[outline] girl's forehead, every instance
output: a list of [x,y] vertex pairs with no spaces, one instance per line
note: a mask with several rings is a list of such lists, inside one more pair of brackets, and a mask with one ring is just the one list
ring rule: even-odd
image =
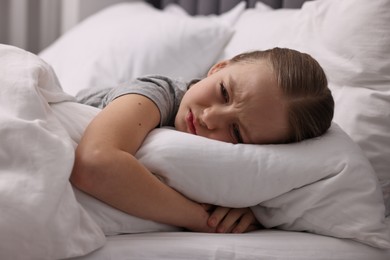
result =
[[276,143],[281,142],[288,136],[288,113],[286,103],[283,98],[271,97],[264,97],[257,98],[252,96],[243,102],[240,118],[244,127],[247,132],[248,139],[250,139],[252,143]]
[[239,63],[238,66],[233,66],[231,71],[228,75],[229,81],[232,87],[232,91],[239,97],[243,98],[245,97],[249,98],[250,97],[255,98],[261,96],[267,96],[272,97],[272,95],[280,91],[280,89],[278,86],[276,77],[271,66],[268,62],[264,61],[260,61],[255,63]]
[[239,119],[243,127],[245,134],[252,143],[269,143],[281,141],[287,132],[288,127],[286,102],[280,87],[278,87],[277,81],[271,67],[265,62],[261,64],[245,64],[235,69],[230,77],[233,84],[232,91],[236,102],[236,106],[239,110]]

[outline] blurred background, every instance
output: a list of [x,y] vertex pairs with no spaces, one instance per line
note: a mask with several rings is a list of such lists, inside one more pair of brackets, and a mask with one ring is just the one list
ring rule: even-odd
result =
[[125,1],[123,0],[0,0],[0,43],[13,45],[27,50],[34,53],[37,53],[46,47],[62,34],[71,28],[81,20],[110,3],[111,4]]

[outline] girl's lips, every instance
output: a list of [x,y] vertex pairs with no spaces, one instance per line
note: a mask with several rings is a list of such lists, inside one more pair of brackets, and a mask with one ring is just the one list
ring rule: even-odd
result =
[[187,124],[187,129],[188,127],[189,132],[196,135],[197,133],[196,134],[196,129],[194,123],[194,118],[193,114],[191,110],[190,109],[185,119]]

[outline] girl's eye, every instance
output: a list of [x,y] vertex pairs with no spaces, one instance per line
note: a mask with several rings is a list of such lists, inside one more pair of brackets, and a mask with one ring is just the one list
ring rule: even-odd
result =
[[225,102],[225,103],[229,103],[229,98],[230,100],[229,94],[223,83],[220,83],[220,88],[221,94]]
[[233,124],[233,134],[238,144],[239,143],[243,143],[243,140],[241,135],[240,132],[239,126],[237,124]]

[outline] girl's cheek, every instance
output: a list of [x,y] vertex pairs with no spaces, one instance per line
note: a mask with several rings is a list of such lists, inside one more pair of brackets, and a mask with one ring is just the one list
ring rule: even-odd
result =
[[232,143],[232,139],[231,141],[229,134],[228,134],[223,131],[221,131],[217,133],[213,133],[208,136],[205,137],[207,137],[211,139],[212,139],[224,142],[231,143]]

